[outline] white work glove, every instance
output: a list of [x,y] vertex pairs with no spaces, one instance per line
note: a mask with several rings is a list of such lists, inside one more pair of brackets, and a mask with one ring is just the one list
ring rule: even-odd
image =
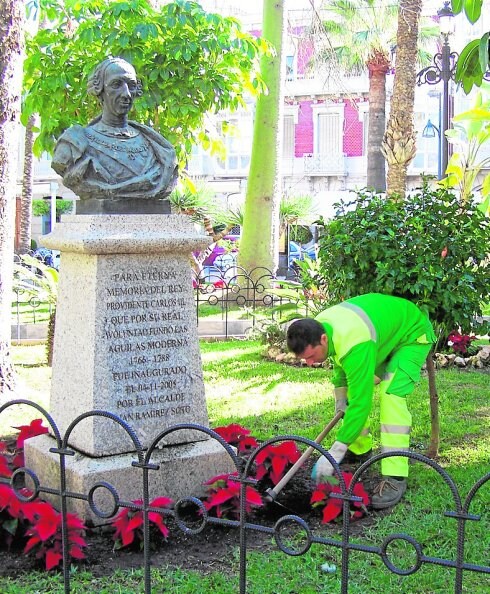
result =
[[[312,469],[311,479],[317,484],[323,482],[324,477],[332,476],[334,472],[334,467],[325,456],[321,456]],[[338,464],[342,461],[347,451],[348,445],[341,442],[336,441],[328,451],[328,452]]]
[[345,412],[347,405],[347,387],[339,387],[334,389],[335,403],[335,411],[336,415],[339,411]]

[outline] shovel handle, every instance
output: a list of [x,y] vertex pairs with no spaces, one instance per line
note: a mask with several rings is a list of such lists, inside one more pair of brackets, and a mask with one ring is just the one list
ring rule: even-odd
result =
[[[277,484],[274,488],[267,490],[268,496],[274,501],[280,492],[293,477],[311,455],[315,449],[313,446],[309,446],[297,461]],[[320,444],[326,436],[344,416],[344,411],[339,411],[315,439],[315,443]]]

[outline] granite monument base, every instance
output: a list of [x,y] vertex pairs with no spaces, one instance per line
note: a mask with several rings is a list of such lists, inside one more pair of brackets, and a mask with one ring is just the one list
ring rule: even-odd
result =
[[[87,501],[90,492],[93,488],[93,502],[99,511],[106,515],[112,510],[117,513],[115,497],[107,487],[93,487],[101,482],[108,483],[115,492],[120,503],[143,499],[143,472],[141,468],[132,467],[132,462],[138,462],[136,453],[130,453],[100,458],[93,458],[77,452],[74,456],[66,456],[66,492],[79,495],[84,498],[70,497],[67,501],[67,511],[76,514],[87,523],[95,526],[110,523],[113,516],[109,518],[101,517],[92,510]],[[213,439],[168,447],[154,451],[149,463],[159,465],[159,470],[149,470],[149,502],[158,497],[170,497],[175,503],[180,499],[192,496],[201,497],[204,493],[203,483],[214,476],[237,471],[232,460],[222,445]],[[25,441],[26,467],[34,470],[41,487],[60,490],[60,456],[48,451],[56,445],[55,439],[48,435],[43,435]],[[60,496],[41,493],[42,498],[50,501],[56,508],[60,510]]]

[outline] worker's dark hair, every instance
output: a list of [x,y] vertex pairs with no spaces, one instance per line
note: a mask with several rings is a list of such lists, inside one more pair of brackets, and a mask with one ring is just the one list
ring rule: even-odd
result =
[[297,355],[303,353],[308,346],[317,346],[321,341],[321,336],[326,333],[321,323],[314,319],[310,318],[304,318],[294,321],[289,327],[287,333],[287,343],[288,349]]

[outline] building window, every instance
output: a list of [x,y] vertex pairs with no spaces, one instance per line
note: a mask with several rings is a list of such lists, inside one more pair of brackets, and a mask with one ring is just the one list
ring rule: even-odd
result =
[[286,80],[288,81],[292,81],[296,79],[294,68],[294,56],[292,55],[288,55],[290,56],[286,56]]
[[339,104],[313,104],[314,142],[314,150],[315,154],[326,155],[334,155],[338,156],[343,154],[343,136],[344,114],[344,103]]
[[235,116],[219,123],[218,129],[223,138],[223,140],[226,150],[226,157],[222,160],[218,160],[218,166],[222,172],[236,173],[247,173],[250,162],[253,130],[252,115],[245,111],[237,117]]

